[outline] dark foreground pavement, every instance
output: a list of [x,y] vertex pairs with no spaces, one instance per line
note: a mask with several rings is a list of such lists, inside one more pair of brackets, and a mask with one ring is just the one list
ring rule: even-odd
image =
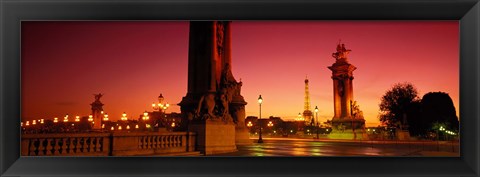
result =
[[251,139],[254,143],[250,145],[237,146],[238,151],[236,152],[212,155],[215,156],[459,156],[459,147],[458,143],[452,142],[418,141],[412,141],[408,142],[404,141],[358,141],[318,139],[306,139],[284,138],[265,138],[262,144],[256,143],[256,139]]

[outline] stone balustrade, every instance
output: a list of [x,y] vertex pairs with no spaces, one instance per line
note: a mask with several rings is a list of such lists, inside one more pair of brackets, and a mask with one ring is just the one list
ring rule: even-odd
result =
[[120,156],[143,155],[156,155],[189,152],[195,151],[195,138],[196,134],[192,132],[116,132],[112,133],[79,133],[47,134],[26,134],[22,135],[21,148],[21,155],[24,156]]

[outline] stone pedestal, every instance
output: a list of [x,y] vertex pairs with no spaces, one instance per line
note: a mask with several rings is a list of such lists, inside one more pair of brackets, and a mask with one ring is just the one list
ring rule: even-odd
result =
[[397,140],[402,140],[406,141],[410,140],[410,135],[408,131],[409,130],[396,130],[396,136]]
[[235,130],[236,130],[235,135],[235,140],[237,145],[246,145],[253,144],[253,140],[249,140],[249,132],[246,126],[245,125],[245,116],[246,118],[245,109],[245,105],[247,104],[244,100],[243,96],[239,95],[235,95],[237,96],[234,96],[231,103],[230,104],[230,108],[231,114],[233,118],[236,123]]
[[249,132],[248,129],[243,126],[244,127],[238,127],[238,125],[235,129],[235,141],[236,145],[248,145],[253,144],[253,140],[250,140],[249,136]]
[[[328,136],[329,139],[341,139],[360,140],[368,140],[368,136],[365,131],[364,127],[365,123],[365,119],[359,119],[345,118],[343,119],[333,119],[332,122],[332,131]],[[353,124],[353,129],[352,127]]]
[[231,152],[237,151],[235,139],[235,124],[231,123],[225,123],[220,120],[210,120],[209,119],[205,120],[192,122],[189,126],[189,131],[196,132],[196,150],[200,151],[206,155]]

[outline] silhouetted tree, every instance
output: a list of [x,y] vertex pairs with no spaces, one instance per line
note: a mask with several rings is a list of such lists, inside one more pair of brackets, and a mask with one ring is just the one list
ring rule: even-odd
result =
[[422,126],[426,131],[429,130],[436,129],[435,125],[440,124],[444,125],[447,130],[459,131],[459,122],[453,102],[451,98],[447,93],[441,92],[429,92],[423,96],[421,103],[422,109]]
[[419,100],[418,93],[417,89],[410,83],[397,83],[389,90],[382,97],[380,105],[379,105],[381,113],[380,116],[380,121],[385,124],[389,126],[402,127],[400,126],[408,124],[407,114],[409,108],[411,108],[414,102]]
[[421,116],[422,114],[421,100],[415,100],[409,104],[406,111],[408,127],[409,132],[411,136],[420,136],[425,135],[425,134],[428,129],[427,127],[427,130],[424,126],[424,121]]

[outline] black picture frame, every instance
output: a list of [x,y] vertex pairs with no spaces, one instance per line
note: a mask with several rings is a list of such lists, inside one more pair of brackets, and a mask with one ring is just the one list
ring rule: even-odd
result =
[[[85,0],[0,0],[1,37],[0,84],[0,176],[170,176],[353,176],[479,176],[479,111],[480,25],[480,5],[478,0],[316,0],[175,0]],[[354,157],[182,157],[20,157],[20,119],[21,97],[20,24],[21,20],[460,20],[460,77],[461,157]]]

